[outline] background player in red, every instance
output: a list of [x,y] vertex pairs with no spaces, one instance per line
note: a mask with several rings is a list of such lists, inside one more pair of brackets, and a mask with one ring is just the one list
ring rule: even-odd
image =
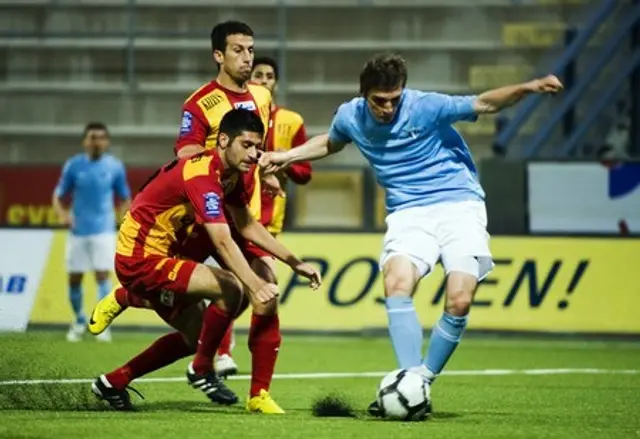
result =
[[[271,92],[263,86],[249,83],[254,57],[254,42],[252,29],[245,23],[234,21],[227,21],[214,26],[211,35],[211,43],[213,58],[218,68],[218,74],[215,80],[204,85],[194,92],[184,103],[179,137],[175,148],[177,156],[184,157],[215,147],[221,118],[233,108],[244,108],[259,115],[265,127],[265,133],[269,123],[272,101]],[[265,305],[256,306],[253,310],[249,335],[249,348],[252,353],[252,381],[250,389],[251,396],[259,396],[262,390],[269,390],[281,341],[281,337],[277,309],[277,300]],[[241,239],[240,246],[257,275],[269,282],[276,283],[275,264],[271,255]],[[278,179],[272,175],[263,180],[256,178],[257,182],[249,204],[251,212],[255,219],[261,221],[261,187],[266,184],[276,193],[280,187]],[[259,404],[265,411],[277,413],[283,412],[271,399]]]
[[[273,98],[271,105],[270,117],[266,145],[266,151],[285,151],[303,144],[307,139],[303,117],[298,113],[276,105]],[[282,232],[285,217],[286,203],[286,193],[282,191],[274,196],[272,191],[263,189],[261,196],[261,223],[275,236]],[[265,87],[274,95],[277,88],[279,73],[277,62],[273,59],[268,57],[255,57],[250,80]],[[219,346],[216,370],[221,376],[231,375],[237,373],[238,367],[232,356],[232,350],[234,346],[233,323]],[[291,165],[277,174],[281,188],[286,188],[288,179],[297,184],[307,184],[311,179],[311,162],[302,162]],[[275,273],[275,266],[271,268]]]
[[[237,402],[237,398],[212,371],[213,355],[230,322],[243,309],[242,290],[236,279],[242,281],[253,305],[277,300],[277,287],[259,278],[251,269],[231,235],[225,212],[230,214],[243,237],[268,250],[292,267],[295,272],[310,279],[314,286],[321,281],[316,269],[302,262],[272,237],[270,233],[251,216],[247,207],[245,180],[238,174],[252,170],[257,157],[257,149],[262,143],[264,128],[257,115],[245,110],[235,110],[228,113],[221,122],[218,151],[205,152],[188,159],[175,160],[154,174],[136,197],[120,229],[115,262],[118,278],[129,293],[148,301],[161,317],[184,334],[180,337],[171,334],[157,341],[152,347],[121,368],[100,377],[93,384],[92,391],[117,409],[130,409],[130,402],[126,387],[132,379],[175,361],[189,354],[193,345],[193,315],[203,308],[196,304],[204,297],[212,301],[203,313],[195,356],[187,371],[187,378],[193,387],[202,390],[212,401],[230,404]],[[233,273],[176,257],[176,251],[196,223],[202,224],[221,260]],[[179,319],[183,309],[189,309],[190,319]]]

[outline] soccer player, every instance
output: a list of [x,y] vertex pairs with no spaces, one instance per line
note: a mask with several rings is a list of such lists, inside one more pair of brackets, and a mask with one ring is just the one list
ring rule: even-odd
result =
[[[217,149],[201,153],[186,159],[176,159],[153,174],[137,195],[120,228],[115,261],[116,273],[122,285],[127,291],[148,301],[161,317],[183,334],[170,334],[161,338],[150,348],[124,366],[97,379],[91,387],[94,393],[117,409],[131,409],[126,386],[134,379],[189,355],[195,347],[195,355],[187,370],[187,380],[193,387],[202,391],[214,402],[232,404],[238,400],[213,371],[214,354],[231,321],[246,307],[240,282],[245,286],[252,303],[267,303],[278,298],[277,286],[258,277],[251,269],[231,234],[226,215],[230,216],[242,237],[265,249],[287,264],[298,274],[309,278],[315,288],[322,281],[317,270],[301,261],[281,244],[250,214],[244,185],[246,181],[240,174],[253,171],[264,133],[264,127],[258,116],[248,110],[238,109],[227,112],[220,124]],[[196,224],[201,225],[228,271],[176,257],[176,251]],[[201,299],[208,299],[212,303],[202,312]],[[193,328],[202,325],[196,342]]]
[[[263,190],[261,198],[261,223],[275,236],[282,232],[285,217],[286,199],[284,190],[289,179],[297,184],[303,185],[308,183],[311,179],[311,163],[306,161],[294,164],[281,172],[277,176],[283,189],[282,193],[274,194],[269,190]],[[303,117],[298,113],[276,105],[275,98],[272,102],[265,151],[288,150],[304,143],[307,139]],[[267,88],[274,95],[276,90],[279,74],[277,62],[273,59],[268,57],[258,57],[254,59],[251,81]],[[238,367],[232,356],[232,351],[234,344],[233,323],[220,345],[216,362],[216,372],[222,376],[237,374]]]
[[[360,75],[360,96],[342,104],[337,110],[328,133],[313,138],[303,145],[286,152],[267,153],[261,157],[260,164],[270,170],[305,160],[315,160],[340,151],[349,143],[354,143],[374,169],[378,183],[386,190],[387,228],[379,263],[383,276],[390,337],[399,366],[404,369],[416,369],[430,384],[437,377],[456,348],[467,324],[469,311],[478,283],[492,270],[493,264],[489,244],[484,196],[468,146],[451,124],[460,121],[475,121],[479,115],[497,112],[516,103],[531,93],[558,93],[563,87],[560,81],[552,75],[520,84],[494,89],[475,96],[456,96],[406,89],[407,73],[405,61],[396,54],[381,54],[367,61]],[[421,360],[422,331],[412,299],[418,281],[432,272],[439,259],[443,265],[447,276],[444,312],[433,328],[426,356]],[[369,413],[380,415],[377,403],[371,403]]]
[[[106,152],[109,146],[109,133],[104,123],[94,122],[86,125],[83,140],[84,153],[75,155],[65,162],[59,182],[54,191],[52,203],[62,223],[71,229],[67,242],[66,259],[69,287],[69,298],[75,318],[66,336],[69,342],[81,341],[86,328],[86,319],[83,309],[82,279],[87,271],[94,271],[98,287],[99,300],[109,293],[111,286],[109,277],[112,270],[115,251],[115,232],[116,218],[114,208],[114,193],[121,202],[119,208],[120,212],[126,212],[130,204],[131,193],[127,183],[125,169],[122,162]],[[110,331],[105,331],[96,338],[100,341],[111,341]],[[68,198],[72,199],[70,209],[65,206]]]

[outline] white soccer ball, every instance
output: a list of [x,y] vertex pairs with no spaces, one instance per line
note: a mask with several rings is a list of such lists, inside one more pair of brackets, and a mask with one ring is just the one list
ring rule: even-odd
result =
[[378,403],[385,418],[398,420],[411,421],[415,421],[424,420],[431,410],[430,386],[420,374],[403,369],[397,369],[386,375],[382,380],[379,386],[377,396]]

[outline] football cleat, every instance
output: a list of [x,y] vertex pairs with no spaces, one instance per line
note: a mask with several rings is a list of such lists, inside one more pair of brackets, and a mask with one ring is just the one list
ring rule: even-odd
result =
[[188,382],[194,389],[199,389],[214,403],[225,405],[232,405],[239,401],[236,394],[224,384],[223,380],[213,371],[210,372],[205,375],[196,374],[191,363],[190,363],[186,374]]
[[91,314],[88,324],[89,332],[94,335],[98,335],[105,331],[111,324],[116,317],[126,309],[117,302],[115,295],[116,288],[114,288],[102,299],[96,304]]
[[69,342],[78,342],[82,341],[83,336],[86,331],[85,324],[72,323],[66,335],[66,340]]
[[[126,389],[115,389],[107,379],[105,375],[101,375],[92,383],[91,390],[97,398],[108,403],[114,410],[123,411],[130,411],[134,410],[129,393]],[[142,398],[145,399],[138,391],[130,387],[128,387]]]
[[224,354],[219,356],[215,363],[215,368],[217,375],[224,379],[229,376],[235,375],[238,371],[238,367],[236,363],[230,355]]
[[251,397],[247,400],[246,409],[250,412],[254,413],[273,414],[283,414],[286,412],[275,402],[267,391],[263,389],[258,396]]

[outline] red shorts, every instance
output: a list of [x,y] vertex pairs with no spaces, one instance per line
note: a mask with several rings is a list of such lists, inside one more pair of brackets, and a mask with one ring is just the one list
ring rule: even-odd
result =
[[[222,268],[226,267],[206,231],[203,226],[197,224],[189,237],[177,250],[181,258],[185,258],[203,263],[210,255],[219,263]],[[236,229],[232,227],[231,234],[234,240],[249,263],[251,264],[253,260],[265,257],[272,257],[272,255],[257,246],[253,243],[243,238]]]
[[116,254],[115,261],[115,272],[122,286],[130,292],[143,297],[149,296],[154,297],[164,290],[170,291],[178,295],[186,293],[191,276],[198,263],[188,260],[152,255],[145,258],[130,257]]

